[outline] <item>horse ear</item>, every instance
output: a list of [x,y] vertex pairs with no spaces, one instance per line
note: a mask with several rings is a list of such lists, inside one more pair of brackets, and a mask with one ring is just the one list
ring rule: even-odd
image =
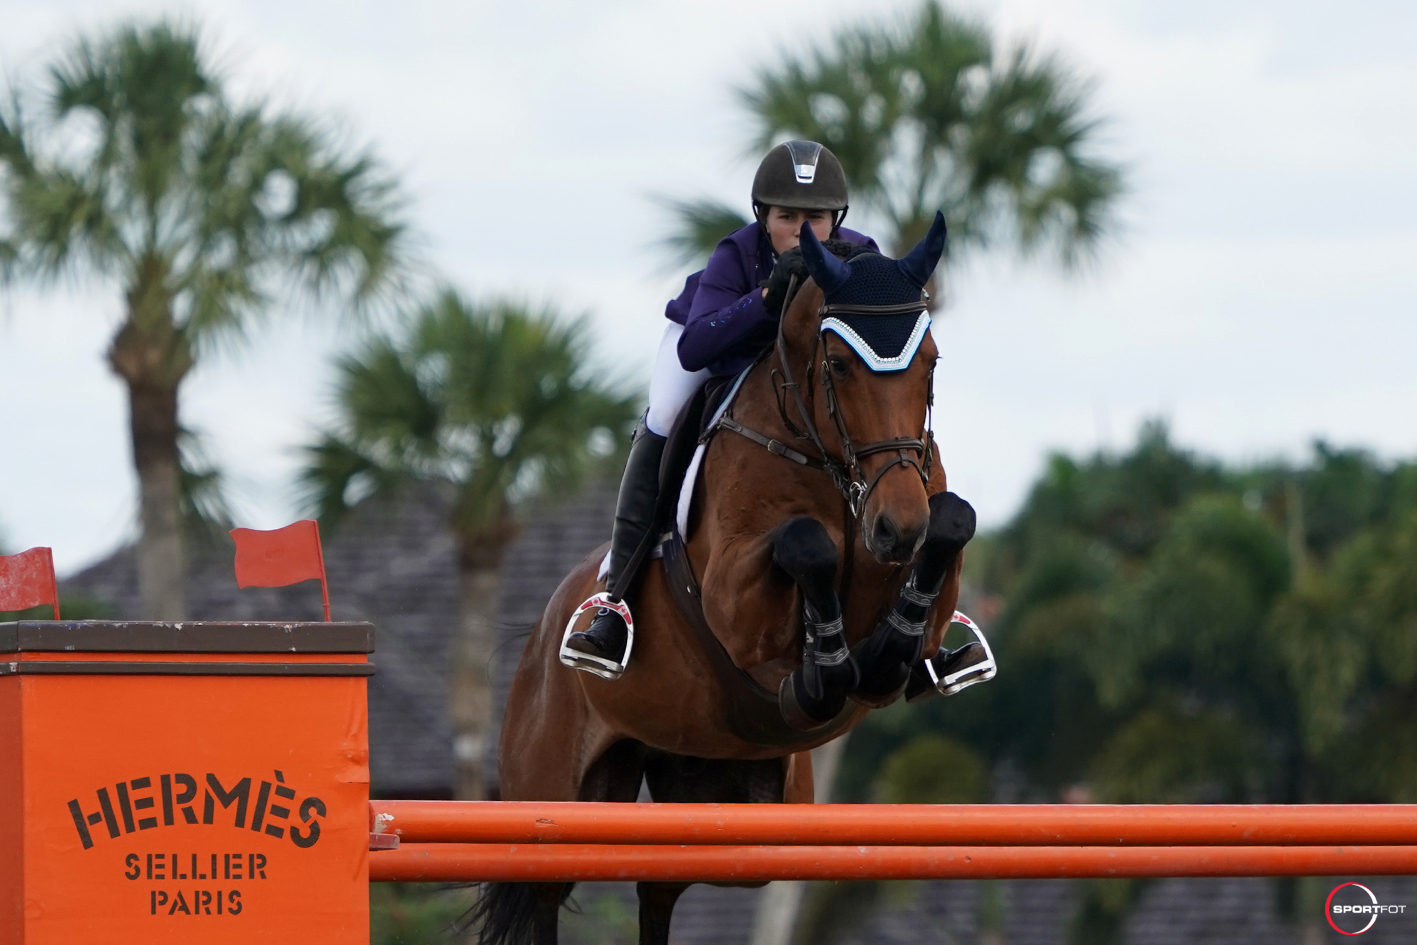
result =
[[921,242],[904,257],[898,260],[897,264],[904,275],[923,289],[937,266],[946,245],[947,229],[943,213],[938,211],[929,231]]
[[824,293],[830,294],[846,282],[851,274],[850,267],[832,253],[826,251],[817,238],[809,222],[804,222],[800,234],[800,246],[803,258],[809,273]]

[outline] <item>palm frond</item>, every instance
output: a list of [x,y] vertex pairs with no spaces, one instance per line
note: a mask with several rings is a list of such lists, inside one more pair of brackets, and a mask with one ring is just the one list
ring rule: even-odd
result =
[[339,417],[335,428],[308,449],[302,481],[308,505],[325,518],[338,516],[363,494],[386,494],[415,479],[445,481],[457,489],[451,525],[462,535],[504,535],[509,511],[522,503],[572,490],[627,439],[641,402],[638,393],[603,375],[589,360],[590,334],[587,319],[565,316],[550,307],[534,307],[507,300],[473,303],[446,289],[409,316],[396,334],[374,337],[340,364],[337,391]]
[[926,0],[915,10],[895,20],[869,20],[847,26],[826,42],[803,53],[785,51],[738,92],[740,102],[755,124],[749,142],[755,153],[788,136],[819,140],[834,151],[846,171],[853,204],[863,205],[890,228],[877,236],[900,251],[914,244],[938,209],[944,211],[950,225],[952,253],[1009,242],[1026,255],[1049,249],[1066,269],[1091,258],[1116,228],[1117,207],[1126,190],[1124,168],[1094,154],[1101,122],[1091,115],[1092,85],[1056,54],[1042,54],[1026,43],[998,57],[993,37],[982,22],[954,14],[935,0]]
[[[199,28],[174,19],[128,23],[106,33],[79,37],[48,73],[40,125],[25,127],[17,104],[0,114],[0,175],[9,227],[3,234],[5,260],[15,277],[53,278],[64,273],[94,273],[115,278],[126,292],[157,307],[194,352],[242,338],[284,296],[305,294],[326,301],[344,300],[344,311],[357,313],[387,302],[391,292],[406,286],[410,269],[405,205],[391,173],[365,148],[354,147],[322,121],[277,111],[261,101],[239,107],[227,99]],[[74,140],[69,127],[78,120],[90,123],[98,133]]]
[[304,448],[305,461],[297,482],[297,493],[301,506],[319,519],[323,526],[338,527],[352,507],[370,496],[392,497],[411,479],[403,471],[383,464],[361,450],[359,446],[340,434],[325,432],[320,435],[316,442]]
[[693,200],[680,200],[660,196],[656,201],[668,211],[673,221],[668,235],[662,239],[660,245],[674,265],[702,268],[721,239],[750,223],[739,211],[724,203],[708,198]]
[[194,430],[185,427],[179,434],[179,512],[190,533],[197,537],[206,538],[222,535],[232,526],[233,517],[229,500],[225,475],[211,458],[207,450],[205,437]]

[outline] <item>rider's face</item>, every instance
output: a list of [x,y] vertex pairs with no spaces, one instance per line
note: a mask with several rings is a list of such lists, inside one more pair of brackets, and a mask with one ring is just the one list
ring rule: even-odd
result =
[[826,210],[807,210],[774,206],[768,208],[765,215],[767,231],[774,250],[779,255],[798,246],[801,225],[805,221],[809,221],[818,240],[826,240],[830,236],[834,214]]

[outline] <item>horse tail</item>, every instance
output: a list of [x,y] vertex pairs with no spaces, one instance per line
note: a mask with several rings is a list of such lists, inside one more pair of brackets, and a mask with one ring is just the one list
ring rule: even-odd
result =
[[570,894],[574,884],[544,884],[520,882],[490,882],[480,884],[480,894],[476,903],[457,925],[463,929],[475,927],[477,931],[476,945],[535,945],[534,935],[536,914],[542,907],[547,885],[562,885],[563,889],[555,907],[557,910]]

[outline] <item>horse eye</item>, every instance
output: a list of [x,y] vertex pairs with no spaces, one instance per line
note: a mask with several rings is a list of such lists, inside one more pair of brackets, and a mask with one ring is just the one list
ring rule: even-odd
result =
[[837,356],[832,356],[828,358],[828,364],[834,374],[839,377],[845,377],[847,373],[847,364],[845,360]]

